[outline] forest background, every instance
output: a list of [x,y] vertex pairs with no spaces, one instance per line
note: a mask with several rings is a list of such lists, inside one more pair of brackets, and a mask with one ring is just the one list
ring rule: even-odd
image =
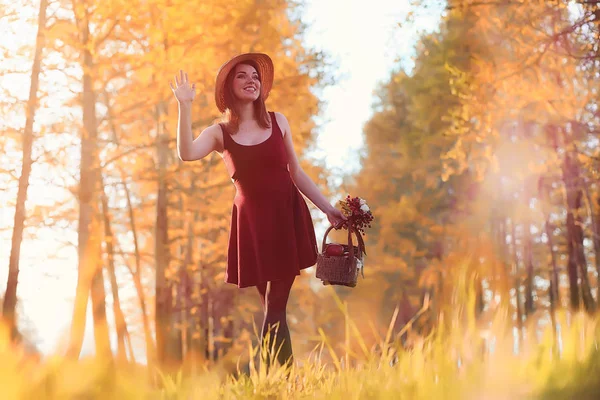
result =
[[[223,61],[242,51],[269,52],[276,66],[275,88],[266,105],[287,115],[304,168],[333,202],[349,193],[366,199],[376,219],[368,232],[365,276],[354,289],[322,287],[310,269],[299,278],[290,298],[289,317],[295,353],[304,358],[327,336],[332,362],[340,352],[347,366],[360,359],[356,352],[378,348],[382,337],[408,348],[422,347],[433,332],[459,327],[479,338],[449,357],[460,364],[477,352],[493,352],[499,338],[509,338],[509,351],[518,356],[552,332],[551,353],[559,356],[567,345],[561,336],[579,314],[594,319],[600,302],[600,169],[598,93],[600,10],[596,1],[446,1],[376,2],[369,14],[363,4],[334,2],[308,3],[279,0],[223,2],[44,0],[29,2],[1,2],[0,134],[0,236],[3,281],[2,318],[14,336],[46,354],[60,352],[75,358],[89,353],[152,365],[213,364],[238,355],[240,343],[252,338],[262,310],[253,290],[239,290],[223,283],[229,216],[234,189],[217,154],[195,163],[181,163],[175,152],[176,105],[167,83],[181,67],[198,86],[192,121],[196,133],[219,117],[212,99],[215,72]],[[324,217],[313,208],[317,232],[322,238]]]

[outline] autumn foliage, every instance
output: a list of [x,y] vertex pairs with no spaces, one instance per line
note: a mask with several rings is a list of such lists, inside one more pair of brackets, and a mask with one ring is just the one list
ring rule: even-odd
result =
[[[251,370],[254,354],[247,343],[256,343],[254,319],[261,319],[257,293],[223,284],[230,211],[234,188],[217,153],[193,164],[180,162],[175,150],[177,107],[167,82],[181,69],[187,71],[197,90],[192,113],[195,134],[220,118],[213,100],[215,72],[232,55],[248,51],[268,52],[276,66],[274,87],[266,106],[287,115],[304,168],[334,202],[350,193],[368,201],[372,218],[364,219],[367,255],[362,276],[354,289],[323,287],[309,270],[296,280],[289,306],[295,353],[307,355],[320,350],[320,361],[342,374],[335,377],[351,386],[355,366],[369,365],[373,390],[383,390],[385,380],[398,378],[394,364],[410,375],[423,362],[424,390],[417,378],[401,388],[422,395],[440,395],[437,378],[459,377],[455,393],[462,393],[460,377],[487,378],[474,367],[486,364],[486,374],[501,374],[498,364],[485,363],[499,352],[531,357],[535,350],[551,366],[541,376],[551,382],[567,370],[571,379],[590,383],[572,371],[577,362],[592,369],[597,363],[597,312],[600,305],[600,124],[598,108],[600,13],[595,1],[414,1],[406,25],[438,6],[442,16],[437,30],[422,33],[411,62],[402,59],[375,92],[371,117],[364,127],[364,145],[358,173],[345,177],[342,187],[327,187],[328,172],[320,161],[305,157],[314,145],[322,106],[318,91],[333,81],[328,56],[303,45],[302,5],[294,1],[89,1],[87,0],[26,3],[30,18],[20,16],[17,6],[2,1],[0,21],[15,30],[21,22],[37,28],[36,39],[18,49],[2,44],[2,54],[16,54],[0,67],[0,110],[6,117],[0,123],[2,206],[2,232],[8,276],[2,312],[10,343],[26,340],[25,317],[17,305],[23,269],[58,264],[71,266],[73,302],[70,333],[60,352],[72,360],[81,356],[89,302],[97,357],[194,372],[211,366],[228,375],[240,365]],[[303,381],[315,394],[334,393],[318,385],[329,382],[319,366]],[[235,395],[267,382],[247,371],[250,381],[226,387]],[[568,339],[586,349],[581,353],[564,344]],[[30,91],[10,84],[21,81]],[[40,252],[43,262],[28,256]]]

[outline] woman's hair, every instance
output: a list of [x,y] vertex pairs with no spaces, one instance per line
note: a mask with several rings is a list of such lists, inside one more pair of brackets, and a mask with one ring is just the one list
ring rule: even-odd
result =
[[[230,70],[225,82],[225,102],[226,108],[223,119],[231,133],[237,133],[239,126],[239,115],[237,98],[235,96],[232,83],[235,75],[236,66]],[[259,97],[253,103],[254,117],[261,128],[265,129],[270,127],[270,121],[262,95],[262,89],[259,93]],[[259,75],[259,80],[262,84],[262,78],[260,75],[258,66],[253,60],[248,60],[238,63],[249,65],[255,69]]]

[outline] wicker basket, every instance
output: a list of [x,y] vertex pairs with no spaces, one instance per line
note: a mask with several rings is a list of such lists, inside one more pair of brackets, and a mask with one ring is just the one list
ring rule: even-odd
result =
[[[362,273],[363,261],[363,254],[366,254],[361,234],[354,229],[348,229],[348,245],[343,245],[344,251],[344,255],[338,256],[326,255],[327,244],[326,243],[327,236],[334,227],[330,226],[325,233],[323,238],[321,250],[317,257],[316,277],[322,280],[324,285],[339,285],[351,287],[355,287],[357,283],[359,269]],[[356,235],[358,242],[358,246],[354,246],[352,240],[352,232]]]

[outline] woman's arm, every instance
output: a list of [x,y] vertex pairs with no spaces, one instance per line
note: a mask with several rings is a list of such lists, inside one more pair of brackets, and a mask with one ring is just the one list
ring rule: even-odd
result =
[[177,133],[177,148],[180,159],[184,161],[192,161],[202,159],[216,149],[218,143],[216,135],[220,132],[219,126],[213,125],[203,130],[199,137],[194,140],[192,134],[191,113],[193,100],[195,96],[195,84],[190,85],[186,73],[180,70],[180,77],[175,76],[175,87],[169,82],[178,102],[179,108],[179,113]]
[[191,120],[191,103],[185,103],[179,102],[179,116],[177,134],[177,148],[180,159],[184,161],[192,161],[204,158],[217,148],[218,141],[216,135],[220,133],[220,128],[216,125],[212,125],[203,130],[199,136],[194,140],[192,135]]
[[288,167],[292,178],[295,184],[302,193],[319,209],[326,214],[331,224],[336,225],[347,218],[339,211],[329,201],[321,192],[317,186],[307,174],[303,170],[300,165],[294,150],[290,126],[285,116],[280,113],[275,113],[278,124],[284,132],[284,142],[288,156]]

